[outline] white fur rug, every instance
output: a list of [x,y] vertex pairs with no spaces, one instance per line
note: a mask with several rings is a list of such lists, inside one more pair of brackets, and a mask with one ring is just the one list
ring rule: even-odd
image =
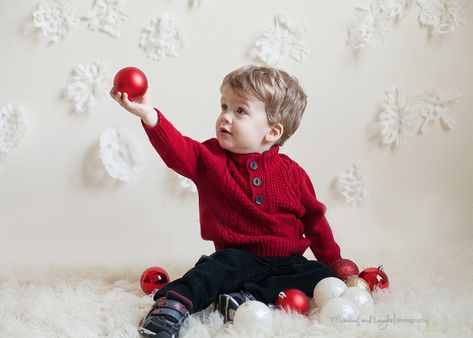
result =
[[[375,295],[375,316],[364,323],[345,324],[337,328],[320,325],[317,321],[317,309],[313,308],[310,317],[290,315],[278,310],[273,310],[273,326],[269,332],[256,331],[250,325],[242,329],[230,324],[223,324],[221,316],[210,308],[191,317],[181,331],[181,337],[187,338],[224,337],[465,337],[473,337],[473,249],[460,248],[449,252],[424,253],[418,252],[415,257],[400,257],[388,252],[377,253],[374,265],[373,254],[363,257],[351,256],[361,268],[383,263],[390,280],[390,288],[386,291]],[[0,337],[42,338],[69,337],[87,338],[100,337],[139,337],[136,328],[137,323],[152,303],[151,296],[144,296],[139,286],[139,277],[145,266],[137,268],[68,268],[28,269],[24,267],[9,268],[2,266],[0,273]],[[192,263],[187,266],[162,265],[173,276],[181,275]]]

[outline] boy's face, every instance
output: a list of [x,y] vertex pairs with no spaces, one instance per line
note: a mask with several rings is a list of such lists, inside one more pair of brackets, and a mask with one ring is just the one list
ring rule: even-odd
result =
[[225,85],[222,90],[221,97],[221,112],[216,121],[216,136],[221,147],[234,153],[244,154],[251,153],[261,153],[267,150],[271,147],[272,143],[267,140],[267,136],[271,128],[268,121],[265,110],[265,104],[261,101],[252,97],[245,97],[239,93],[234,91],[229,85]]

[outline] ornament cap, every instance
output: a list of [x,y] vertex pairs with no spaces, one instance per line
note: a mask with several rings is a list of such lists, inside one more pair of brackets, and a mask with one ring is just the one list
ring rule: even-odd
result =
[[381,271],[385,270],[384,269],[384,265],[382,264],[378,266],[378,270]]

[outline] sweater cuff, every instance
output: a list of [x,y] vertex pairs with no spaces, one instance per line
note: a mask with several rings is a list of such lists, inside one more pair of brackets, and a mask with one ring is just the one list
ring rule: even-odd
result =
[[342,258],[340,255],[335,255],[337,256],[332,256],[328,258],[325,258],[322,260],[321,261],[326,264],[330,266],[330,267],[337,261]]

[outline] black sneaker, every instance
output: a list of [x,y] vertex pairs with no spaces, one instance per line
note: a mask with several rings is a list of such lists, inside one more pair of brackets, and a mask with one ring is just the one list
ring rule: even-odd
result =
[[251,293],[241,291],[236,293],[224,294],[219,295],[216,305],[216,309],[224,316],[224,322],[233,321],[234,315],[239,306],[245,302],[251,300],[255,300],[255,298]]
[[163,297],[158,299],[151,309],[150,311],[140,324],[138,331],[143,337],[164,338],[174,338],[178,337],[181,326],[185,319],[189,316],[189,312],[183,304],[175,300],[169,299]]

